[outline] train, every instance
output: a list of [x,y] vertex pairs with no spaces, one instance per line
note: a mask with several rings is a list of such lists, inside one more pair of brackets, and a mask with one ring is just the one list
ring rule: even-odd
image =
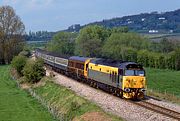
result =
[[95,88],[98,88],[109,92],[119,97],[127,99],[144,99],[146,92],[146,82],[145,71],[142,65],[135,62],[123,61],[118,61],[109,59],[101,58],[93,58],[78,56],[63,56],[56,53],[49,52],[45,50],[39,49],[35,49],[35,57],[43,59],[45,64],[50,67],[55,71],[77,80],[85,83]]

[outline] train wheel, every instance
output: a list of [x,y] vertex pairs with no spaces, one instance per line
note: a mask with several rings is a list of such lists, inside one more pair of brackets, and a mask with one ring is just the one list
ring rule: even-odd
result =
[[117,91],[118,90],[114,89],[113,95],[117,96]]
[[91,80],[90,84],[91,88],[93,86],[93,82]]
[[123,98],[123,91],[120,90],[119,94],[121,95],[118,97]]
[[116,96],[119,97],[120,97],[120,90],[118,89],[116,89]]
[[99,89],[98,84],[97,82],[96,88]]
[[114,93],[113,89],[111,87],[109,90],[110,93]]

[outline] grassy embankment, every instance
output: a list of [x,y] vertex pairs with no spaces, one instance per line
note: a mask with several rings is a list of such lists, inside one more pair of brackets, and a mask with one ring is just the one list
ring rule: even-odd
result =
[[72,91],[62,86],[56,84],[52,82],[50,78],[45,78],[46,82],[45,85],[34,88],[34,91],[44,99],[48,102],[49,105],[56,108],[58,112],[60,112],[64,116],[69,119],[72,119],[76,121],[87,120],[91,120],[96,119],[106,121],[116,121],[123,120],[113,115],[105,113],[102,109],[95,104],[79,96],[78,96]]
[[3,121],[44,121],[52,121],[53,119],[53,118],[48,111],[41,106],[35,99],[30,96],[24,91],[20,89],[17,88],[15,81],[10,78],[9,71],[9,66],[0,66],[0,120]]
[[158,69],[146,68],[147,83],[149,91],[148,90],[148,94],[159,97],[172,101],[180,103],[180,71],[167,70],[163,69]]

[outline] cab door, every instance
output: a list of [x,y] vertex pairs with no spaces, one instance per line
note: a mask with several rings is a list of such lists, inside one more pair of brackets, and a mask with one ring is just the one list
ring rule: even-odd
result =
[[91,59],[89,59],[85,61],[84,66],[84,77],[87,78],[88,74],[88,69],[89,63]]

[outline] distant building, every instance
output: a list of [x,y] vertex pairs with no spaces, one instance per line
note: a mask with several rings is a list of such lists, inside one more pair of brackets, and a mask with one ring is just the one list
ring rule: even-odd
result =
[[165,20],[165,17],[159,17],[161,18],[157,18],[160,20]]
[[145,18],[142,18],[141,21],[145,21]]
[[175,31],[171,30],[168,32],[172,33]]
[[133,21],[128,21],[128,25],[129,24],[133,23]]
[[149,30],[149,33],[158,33],[160,31],[156,30]]
[[130,21],[132,19],[126,19],[126,21]]

